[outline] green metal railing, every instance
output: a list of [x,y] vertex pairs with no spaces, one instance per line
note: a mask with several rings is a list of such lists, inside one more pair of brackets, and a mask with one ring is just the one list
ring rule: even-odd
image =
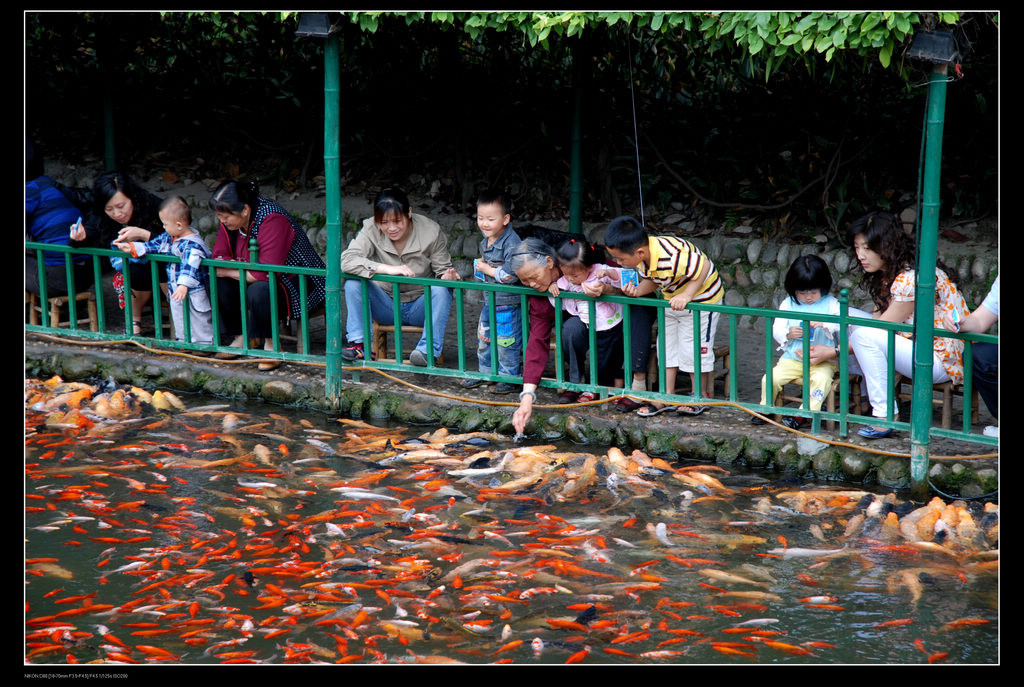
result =
[[[153,309],[154,336],[134,335],[131,316],[133,296],[130,270],[124,270],[124,331],[111,331],[107,324],[107,304],[104,297],[103,280],[111,278],[102,274],[102,262],[112,257],[121,257],[127,262],[128,255],[115,249],[79,248],[26,241],[26,249],[36,251],[40,289],[41,325],[25,324],[26,331],[54,334],[65,334],[69,331],[52,325],[46,305],[49,296],[42,257],[43,251],[64,253],[68,287],[69,327],[75,336],[91,339],[112,341],[128,338],[144,343],[155,343],[163,347],[180,349],[184,352],[225,352],[276,359],[323,363],[325,356],[309,354],[310,347],[308,299],[308,277],[326,275],[325,268],[310,268],[213,259],[204,260],[202,265],[208,276],[208,286],[213,318],[213,344],[191,343],[191,326],[189,308],[183,307],[183,342],[163,335],[164,319],[158,270],[164,270],[167,262],[181,262],[177,256],[158,254],[146,254],[150,269],[149,286],[154,294]],[[281,324],[288,314],[279,311],[277,298],[270,298],[272,351],[250,347],[249,322],[246,304],[247,274],[248,270],[267,272],[271,293],[277,293],[277,280],[281,274],[298,275],[302,317],[298,323],[297,339],[303,353],[285,352],[281,346]],[[220,313],[216,272],[219,267],[237,270],[243,347],[235,348],[223,344],[220,339]],[[78,324],[79,315],[72,269],[73,255],[90,255],[93,276],[91,288],[96,294],[98,332],[94,332]]]
[[[555,378],[542,378],[539,387],[595,392],[602,398],[627,393],[632,396],[661,402],[700,403],[703,397],[699,337],[694,337],[694,387],[692,395],[667,394],[664,362],[665,340],[664,311],[670,306],[666,300],[607,295],[595,299],[583,294],[563,292],[556,299],[553,333],[555,342]],[[839,382],[839,406],[836,411],[802,409],[809,404],[809,386],[803,385],[803,405],[796,408],[740,401],[737,393],[738,357],[730,356],[728,401],[763,414],[778,414],[808,418],[814,433],[821,432],[821,421],[836,421],[840,437],[848,436],[850,422],[909,431],[911,424],[894,417],[895,386],[888,389],[888,416],[884,419],[851,413],[849,407],[850,384],[847,325],[876,327],[888,331],[888,375],[892,380],[895,376],[893,349],[897,332],[914,332],[912,325],[849,316],[848,289],[842,289],[840,296],[840,315],[804,314],[765,308],[690,303],[695,329],[700,311],[717,312],[727,318],[729,351],[738,351],[738,318],[745,315],[765,319],[765,389],[772,389],[775,345],[771,326],[777,317],[804,320],[803,379],[809,379],[810,353],[809,321],[839,323],[839,349],[846,352],[837,363]],[[596,320],[596,304],[599,300],[623,304],[623,332],[631,332],[632,306],[652,306],[657,308],[658,391],[631,391],[633,371],[628,363],[624,365],[624,388],[605,387],[597,384],[596,331],[590,327],[589,381],[573,383],[565,379],[561,340],[563,313],[560,302],[568,297],[586,302],[591,322]],[[491,331],[495,331],[495,294],[501,292],[519,294],[524,334],[529,330],[527,297],[539,295],[531,288],[467,281],[445,281],[436,279],[375,275],[374,281],[421,285],[425,288],[442,285],[453,289],[458,353],[456,368],[442,368],[429,361],[426,372],[443,376],[475,378],[493,382],[522,383],[521,378],[472,370],[466,368],[466,344],[476,340],[465,328],[476,329],[477,321],[465,322],[465,292],[483,292],[488,300]],[[998,343],[995,335],[959,333],[937,330],[935,335],[965,340],[965,382],[963,390],[963,426],[961,431],[932,426],[931,397],[928,398],[928,435],[998,445],[998,439],[970,433],[972,408],[970,341]],[[394,297],[395,362],[366,360],[356,364],[383,370],[424,372],[424,368],[412,368],[402,363],[402,341],[398,298]],[[372,332],[367,291],[368,280],[345,274],[346,279],[361,279],[363,283],[363,323],[365,332]],[[432,350],[430,303],[427,298],[425,319],[428,350]],[[624,361],[632,360],[629,334],[623,336]],[[491,361],[497,361],[496,342],[491,336]]]
[[[658,402],[699,403],[710,399],[703,394],[699,336],[694,339],[694,387],[690,395],[667,393],[664,362],[666,300],[609,295],[595,299],[580,293],[563,292],[555,298],[554,345],[555,378],[542,378],[539,387],[595,392],[601,398],[624,394]],[[745,401],[738,399],[738,321],[743,316],[765,319],[765,389],[772,389],[775,346],[771,328],[776,318],[803,319],[806,335],[810,320],[839,323],[840,350],[848,351],[848,325],[869,326],[887,330],[889,351],[894,349],[897,332],[914,332],[914,326],[849,316],[848,290],[840,291],[840,315],[807,314],[753,307],[690,303],[694,326],[698,327],[698,312],[719,312],[728,323],[727,338],[730,351],[728,401],[758,413],[794,416],[810,419],[812,432],[820,433],[822,421],[836,421],[840,437],[848,435],[850,422],[907,430],[913,425],[894,416],[895,387],[889,387],[888,416],[884,419],[850,413],[848,402],[850,390],[849,352],[838,360],[839,405],[836,411],[803,409],[808,405],[808,386],[804,385],[802,407],[787,407]],[[561,304],[567,298],[585,301],[591,321],[596,321],[596,302],[609,301],[623,305],[624,361],[632,360],[632,307],[657,307],[658,378],[655,391],[631,390],[633,371],[627,361],[623,370],[624,388],[607,387],[597,384],[596,329],[589,328],[589,381],[572,383],[565,378],[561,331],[564,316]],[[404,346],[397,288],[392,298],[395,333],[395,361],[366,360],[348,365],[356,382],[362,367],[388,371],[407,372],[520,384],[523,379],[494,372],[484,373],[467,367],[467,345],[476,350],[476,319],[467,322],[466,294],[487,299],[491,331],[496,331],[496,293],[510,293],[519,296],[523,333],[529,332],[528,298],[539,293],[527,287],[486,283],[383,275],[376,275],[370,280],[343,273],[342,278],[362,281],[363,301],[362,313],[367,351],[373,330],[367,289],[370,281],[452,288],[457,347],[456,367],[440,367],[429,355],[426,369],[403,363]],[[327,270],[210,259],[202,263],[210,278],[210,295],[214,320],[214,343],[206,346],[162,337],[162,310],[154,303],[155,337],[133,336],[130,316],[125,318],[124,332],[107,332],[103,288],[96,288],[99,333],[78,326],[74,292],[69,299],[71,333],[82,338],[112,340],[131,339],[189,351],[224,351],[288,361],[323,363],[326,356],[309,353],[309,313],[304,306],[298,336],[303,353],[282,351],[280,321],[276,300],[271,298],[273,351],[249,347],[247,312],[240,309],[244,346],[234,349],[220,342],[216,268],[238,269],[240,303],[245,303],[246,270],[266,271],[273,288],[280,273],[299,274],[300,296],[305,307],[308,276],[324,276]],[[931,401],[928,397],[927,435],[998,446],[998,439],[971,432],[972,394],[972,342],[999,343],[996,335],[940,331],[935,335],[964,340],[963,424],[958,429],[932,426]],[[26,247],[37,252],[42,304],[47,303],[42,251],[63,251],[68,282],[73,285],[71,259],[76,254],[90,255],[95,287],[102,287],[100,260],[125,254],[112,249],[76,248],[29,242]],[[179,260],[173,256],[149,254],[151,287],[158,288],[160,263]],[[49,324],[47,307],[41,306],[43,325],[26,325],[26,330],[52,334],[69,332]],[[433,351],[432,304],[429,298],[425,302],[425,334],[429,351]],[[810,337],[803,338],[803,379],[809,378]],[[130,272],[125,272],[125,313],[131,313]],[[498,361],[496,336],[490,340],[491,361]],[[889,379],[894,378],[893,355],[889,355]],[[184,307],[186,339],[189,331],[188,309]]]

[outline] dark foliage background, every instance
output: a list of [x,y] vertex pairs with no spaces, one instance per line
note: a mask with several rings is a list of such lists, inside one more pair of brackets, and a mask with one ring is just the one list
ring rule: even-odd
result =
[[[756,217],[783,233],[840,226],[866,207],[881,205],[897,210],[915,203],[929,66],[904,62],[906,77],[868,56],[826,60],[817,54],[777,68],[766,80],[762,67],[734,44],[699,42],[699,34],[630,33],[624,24],[532,47],[520,32],[488,30],[475,39],[450,26],[383,16],[375,33],[342,21],[342,165],[346,192],[365,192],[395,182],[414,194],[434,193],[455,212],[469,211],[477,190],[494,184],[511,189],[519,218],[565,217],[568,213],[571,132],[576,83],[583,88],[582,140],[586,221],[640,212],[634,132],[634,100],[644,207],[648,215],[671,210],[704,226]],[[323,55],[319,40],[295,37],[295,19],[256,13],[214,15],[50,12],[26,14],[25,85],[26,134],[39,142],[48,156],[71,161],[103,158],[105,103],[112,109],[118,166],[221,178],[252,174],[265,181],[308,188],[322,182]],[[959,29],[964,75],[948,83],[943,159],[943,218],[953,223],[996,214],[998,197],[998,28],[987,16],[966,14]]]

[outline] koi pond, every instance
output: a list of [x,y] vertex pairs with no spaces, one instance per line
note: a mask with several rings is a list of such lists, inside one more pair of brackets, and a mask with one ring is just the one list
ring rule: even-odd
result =
[[995,664],[999,663],[998,505],[937,498],[926,504],[855,485],[816,484],[772,473],[747,472],[590,446],[517,444],[510,437],[488,433],[456,434],[443,428],[387,427],[322,414],[121,387],[68,383],[55,378],[26,384],[25,466],[25,665],[108,664],[346,663],[687,664]]

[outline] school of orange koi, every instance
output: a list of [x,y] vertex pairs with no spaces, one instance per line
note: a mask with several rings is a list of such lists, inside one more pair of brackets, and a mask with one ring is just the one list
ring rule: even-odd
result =
[[[548,445],[521,446],[496,433],[415,432],[342,418],[317,423],[272,412],[253,414],[221,404],[190,407],[171,392],[54,379],[26,382],[25,664],[592,663],[995,663],[998,659],[998,505],[936,499],[921,505],[865,490],[746,478],[714,465],[673,462],[612,447],[600,454]],[[868,608],[866,596],[888,600]]]

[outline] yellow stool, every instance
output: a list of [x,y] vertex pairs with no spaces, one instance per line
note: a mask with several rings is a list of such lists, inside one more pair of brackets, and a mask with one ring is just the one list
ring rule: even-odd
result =
[[[76,304],[85,301],[87,308],[87,317],[80,317],[75,324],[75,328],[88,322],[90,331],[98,332],[98,324],[95,292],[89,291],[82,291],[75,294]],[[48,298],[49,322],[49,327],[71,326],[70,320],[60,321],[61,308],[68,305],[69,297],[66,295]],[[39,298],[37,294],[25,291],[26,301],[29,305],[29,323],[33,325],[39,325],[41,309],[39,303]]]
[[[388,335],[394,336],[395,330],[395,326],[391,325],[384,325],[374,322],[373,324],[372,343],[372,350],[376,357],[377,361],[395,362],[394,357],[388,357],[389,350],[388,343]],[[417,335],[417,342],[423,333],[423,328],[411,325],[402,325],[401,330],[403,335],[413,333]],[[436,358],[435,364],[439,364],[443,363],[443,353]],[[415,347],[415,343],[406,350],[410,351]]]

